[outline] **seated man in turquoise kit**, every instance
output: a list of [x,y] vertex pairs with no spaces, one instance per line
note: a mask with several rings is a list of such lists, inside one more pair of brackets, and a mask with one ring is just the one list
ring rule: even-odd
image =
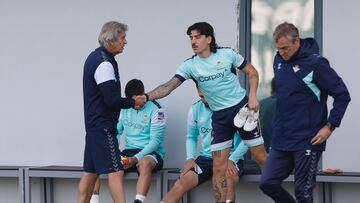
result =
[[[120,113],[119,121],[117,125],[119,136],[125,135],[125,149],[120,153],[123,159],[122,162],[124,166],[125,172],[136,171],[139,175],[136,187],[136,194],[134,203],[141,203],[145,201],[148,192],[151,184],[152,173],[162,169],[163,165],[164,150],[162,145],[163,143],[166,124],[166,118],[164,110],[157,101],[149,101],[140,109],[129,108],[131,109],[123,109]],[[128,82],[125,88],[125,94],[127,98],[132,98],[140,95],[144,95],[144,86],[141,80],[133,79]],[[92,198],[92,202],[97,203],[99,198],[100,181],[98,180],[94,190],[94,194]],[[119,143],[120,141],[120,137],[118,137]]]
[[[213,173],[213,163],[211,151],[211,134],[212,128],[211,124],[212,120],[211,117],[213,113],[210,109],[201,91],[197,88],[201,100],[193,104],[190,109],[188,114],[187,129],[186,150],[187,156],[185,165],[180,177],[172,188],[164,197],[162,201],[164,203],[179,203],[185,193],[207,181],[207,180],[211,180]],[[230,152],[230,156],[228,160],[228,167],[226,173],[228,188],[226,196],[226,202],[229,203],[235,202],[235,191],[236,185],[239,181],[239,179],[243,172],[243,160],[248,148],[241,139],[237,132],[234,137],[234,145]],[[202,148],[199,156],[196,156],[198,138],[201,138],[202,144]]]

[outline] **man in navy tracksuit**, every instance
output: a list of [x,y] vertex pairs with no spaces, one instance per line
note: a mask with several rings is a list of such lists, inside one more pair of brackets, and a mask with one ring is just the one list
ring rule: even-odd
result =
[[[336,127],[339,127],[344,114],[350,100],[350,95],[343,81],[330,66],[326,58],[319,55],[319,49],[315,40],[311,38],[304,39],[300,39],[298,30],[293,24],[287,23],[283,23],[277,26],[273,34],[274,41],[278,52],[275,57],[274,62],[274,71],[276,84],[277,107],[273,123],[273,136],[271,144],[271,149],[261,178],[260,187],[264,193],[271,197],[277,203],[291,203],[296,202],[294,198],[281,186],[282,181],[294,170],[295,182],[295,195],[297,202],[304,203],[308,203],[313,202],[313,189],[316,183],[316,177],[317,165],[322,153],[325,149],[325,144],[327,140]],[[327,105],[327,101],[328,95],[334,98],[333,107],[328,116]]]
[[125,196],[122,184],[123,173],[123,166],[120,162],[120,152],[118,148],[117,134],[118,133],[116,128],[119,116],[120,109],[129,108],[140,108],[146,103],[146,96],[139,96],[131,98],[125,98],[121,97],[121,89],[119,75],[118,65],[114,57],[118,54],[123,52],[124,47],[127,43],[126,38],[127,25],[113,21],[104,24],[98,38],[100,47],[94,50],[88,57],[84,65],[83,84],[84,110],[85,118],[86,138],[83,167],[85,172],[80,181],[78,193],[78,203],[89,202],[92,194],[96,179],[101,174],[108,174],[110,192],[115,203],[125,203]]

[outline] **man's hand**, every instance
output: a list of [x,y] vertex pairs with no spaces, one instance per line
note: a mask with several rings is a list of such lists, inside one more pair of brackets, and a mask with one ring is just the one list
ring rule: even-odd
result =
[[194,169],[196,170],[197,165],[195,161],[193,160],[195,159],[188,159],[185,164],[184,167],[183,171],[181,172],[180,177],[181,177],[186,174],[189,170]]
[[238,172],[234,162],[232,160],[228,159],[228,164],[226,165],[228,165],[227,169],[226,174],[232,176],[237,176],[237,174]]
[[144,104],[145,106],[146,100],[146,96],[144,95],[139,95],[131,97],[135,100],[135,104],[134,107],[135,109],[139,109],[143,108]]
[[256,112],[259,111],[259,103],[256,97],[257,96],[251,96],[250,94],[248,101],[248,107],[251,111],[252,110]]
[[311,140],[311,144],[314,145],[318,145],[324,143],[330,136],[332,132],[329,127],[325,125],[325,126],[320,129],[315,137]]
[[138,159],[137,158],[133,156],[134,157],[128,157],[128,164],[124,165],[124,169],[128,169],[132,167],[138,163]]

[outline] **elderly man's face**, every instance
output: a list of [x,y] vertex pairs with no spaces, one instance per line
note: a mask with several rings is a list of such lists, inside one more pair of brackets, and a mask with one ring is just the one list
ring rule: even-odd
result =
[[298,38],[296,38],[293,42],[288,39],[287,37],[283,36],[284,37],[280,37],[275,44],[275,45],[278,50],[280,55],[284,60],[288,60],[296,53],[300,46],[300,39]]

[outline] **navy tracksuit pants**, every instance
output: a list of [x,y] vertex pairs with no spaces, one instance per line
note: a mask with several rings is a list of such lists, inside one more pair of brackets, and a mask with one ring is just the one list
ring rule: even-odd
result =
[[[282,151],[271,149],[264,169],[262,175],[260,185],[261,190],[267,195],[271,197],[276,203],[313,203],[313,190],[316,184],[316,179],[317,165],[323,151],[299,150],[301,151]],[[295,187],[295,191],[296,201],[282,186],[282,181],[288,177],[294,169]]]

